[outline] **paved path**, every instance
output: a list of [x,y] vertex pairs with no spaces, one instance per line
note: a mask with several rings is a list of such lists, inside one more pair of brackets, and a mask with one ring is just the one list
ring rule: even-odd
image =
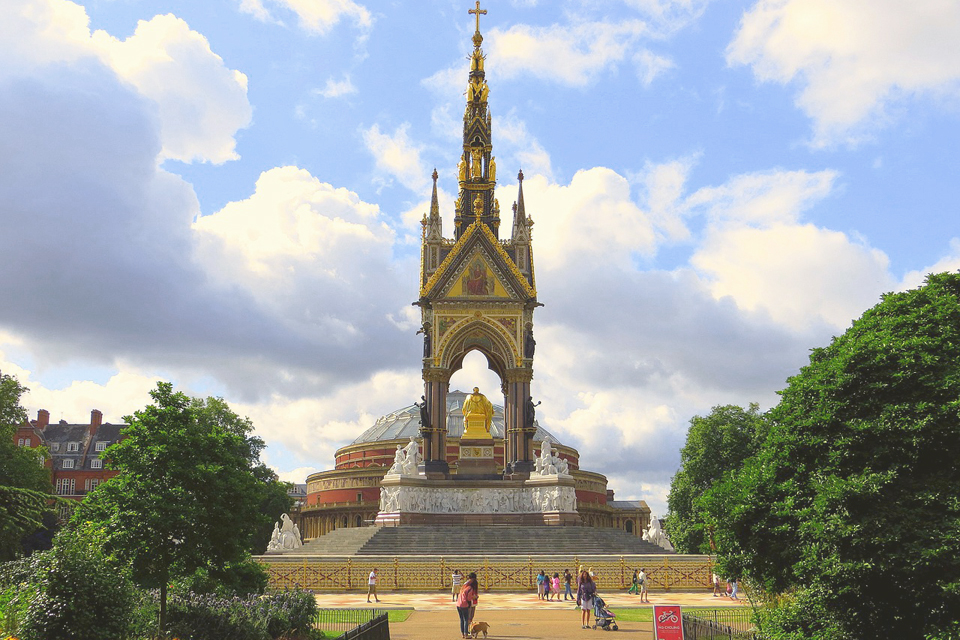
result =
[[[478,608],[475,620],[487,622],[490,626],[489,640],[522,640],[543,639],[556,640],[589,639],[599,640],[596,634],[605,634],[601,630],[582,629],[579,610],[569,607],[561,610],[485,610]],[[458,616],[452,608],[447,611],[415,611],[404,623],[390,623],[390,640],[456,640],[460,638]],[[626,634],[626,638],[641,640],[652,639],[651,622],[620,622],[618,634]]]
[[[516,593],[482,593],[475,620],[490,623],[489,640],[567,640],[597,637],[601,630],[581,629],[581,614],[571,601],[540,601],[534,592]],[[366,593],[355,592],[342,594],[317,594],[316,599],[320,608],[414,608],[415,610],[405,622],[390,624],[391,640],[455,640],[460,638],[458,618],[450,593],[387,592],[380,595],[381,603],[366,604]],[[656,592],[650,595],[651,605],[641,604],[637,596],[620,591],[608,592],[601,589],[600,594],[614,613],[623,608],[649,607],[653,604],[680,604],[684,606],[736,607],[747,606],[745,601],[732,601],[727,598],[713,597],[710,592]],[[651,622],[621,622],[619,632],[637,640],[653,640]]]

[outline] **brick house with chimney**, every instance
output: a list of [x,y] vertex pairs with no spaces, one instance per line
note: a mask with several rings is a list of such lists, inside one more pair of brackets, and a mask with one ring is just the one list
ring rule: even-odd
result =
[[49,411],[40,409],[36,419],[20,426],[14,436],[16,445],[34,448],[45,446],[50,454],[44,464],[51,470],[51,483],[56,494],[79,501],[99,484],[116,475],[116,471],[105,469],[102,454],[105,449],[122,438],[121,433],[127,424],[103,423],[103,413],[96,409],[92,410],[89,424],[71,424],[64,420],[51,424],[49,420]]

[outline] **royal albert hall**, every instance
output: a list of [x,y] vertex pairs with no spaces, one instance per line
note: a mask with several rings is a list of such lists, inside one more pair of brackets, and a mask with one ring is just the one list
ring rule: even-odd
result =
[[[299,515],[300,527],[305,538],[315,538],[338,528],[371,526],[379,511],[380,481],[393,463],[397,446],[405,446],[412,437],[420,437],[419,407],[412,405],[381,417],[354,441],[336,452],[334,469],[315,473],[308,477],[306,502]],[[578,451],[564,444],[537,424],[534,439],[537,454],[543,438],[550,437],[554,451],[567,462],[576,483],[577,508],[583,525],[597,527],[613,527],[640,536],[649,523],[650,510],[644,501],[614,501],[614,491],[607,488],[607,479],[603,474],[580,469]],[[447,393],[447,461],[452,472],[456,472],[459,453],[459,440],[464,428],[462,414],[459,410],[467,394],[461,391]],[[494,439],[494,455],[502,472],[504,464],[504,419],[502,406],[495,404],[491,433]]]

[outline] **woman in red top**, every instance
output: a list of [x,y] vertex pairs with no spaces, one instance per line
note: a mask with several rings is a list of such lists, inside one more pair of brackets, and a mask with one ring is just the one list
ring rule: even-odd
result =
[[471,572],[467,580],[461,588],[456,604],[458,613],[460,620],[461,633],[463,638],[470,638],[469,630],[471,607],[476,605],[478,601],[478,585],[476,573]]

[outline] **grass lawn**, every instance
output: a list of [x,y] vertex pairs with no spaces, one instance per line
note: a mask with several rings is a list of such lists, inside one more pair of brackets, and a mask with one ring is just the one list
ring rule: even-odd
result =
[[[329,624],[349,622],[355,622],[358,624],[365,622],[369,619],[369,614],[362,610],[321,610],[316,620],[318,624]],[[412,613],[414,609],[392,609],[386,610],[389,622],[396,623],[405,621]]]
[[[652,622],[653,615],[653,611],[652,607],[636,608],[628,608],[610,607],[611,611],[616,615],[617,620],[621,620],[627,622]],[[725,611],[729,608],[699,607],[683,607],[684,610],[696,609],[699,612]]]

